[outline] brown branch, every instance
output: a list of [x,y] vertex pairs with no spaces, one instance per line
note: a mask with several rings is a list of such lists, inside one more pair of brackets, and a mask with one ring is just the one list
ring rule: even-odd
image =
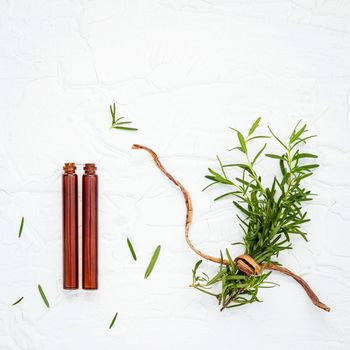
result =
[[314,305],[328,312],[330,312],[331,309],[326,304],[322,303],[305,280],[288,269],[284,267],[278,265],[272,264],[266,265],[268,264],[262,264],[263,269],[278,271],[282,273],[291,277],[300,284],[307,294],[311,300]]
[[[247,275],[260,274],[264,269],[278,271],[291,277],[299,283],[305,291],[311,300],[313,304],[322,309],[329,312],[330,308],[319,300],[319,299],[304,279],[294,273],[286,268],[278,265],[264,263],[260,266],[253,258],[246,254],[244,254],[235,258],[234,262],[239,269]],[[141,149],[147,151],[152,157],[157,166],[175,185],[179,187],[184,196],[186,208],[185,235],[186,242],[193,251],[200,256],[205,259],[216,263],[228,265],[231,263],[228,260],[214,257],[204,253],[199,250],[194,246],[189,238],[189,229],[192,222],[193,210],[192,201],[189,193],[181,183],[177,180],[164,168],[157,155],[153,150],[145,146],[134,144],[131,149]]]
[[[149,148],[145,146],[134,144],[131,149],[141,149],[147,151],[152,157],[158,168],[177,186],[178,186],[183,194],[185,200],[186,208],[185,234],[185,238],[187,243],[192,250],[197,254],[203,258],[217,263],[221,263],[221,259],[206,254],[197,249],[192,243],[189,238],[189,228],[192,222],[193,210],[192,201],[189,193],[180,182],[173,177],[163,166],[155,152]],[[223,264],[229,264],[228,260],[224,260]]]

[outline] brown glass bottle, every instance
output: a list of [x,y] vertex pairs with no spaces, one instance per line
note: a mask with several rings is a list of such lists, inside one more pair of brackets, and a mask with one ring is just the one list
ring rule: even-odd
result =
[[83,246],[83,264],[82,268],[83,278],[83,289],[98,289],[98,221],[97,221],[98,179],[95,172],[97,168],[96,168],[95,164],[86,164],[85,163],[82,188],[83,187],[82,197],[83,201],[83,218],[82,216],[83,224],[82,230]]
[[65,163],[63,168],[64,172],[63,177],[63,289],[76,289],[79,287],[78,256],[78,181],[77,176],[75,173],[76,168],[75,163]]

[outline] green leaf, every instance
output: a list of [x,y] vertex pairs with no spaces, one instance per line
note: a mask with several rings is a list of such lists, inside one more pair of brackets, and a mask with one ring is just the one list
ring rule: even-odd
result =
[[266,157],[277,159],[282,159],[283,160],[284,159],[283,156],[281,156],[274,154],[265,154]]
[[222,172],[226,180],[227,180],[227,176],[225,172],[225,170],[221,161],[221,160],[218,155],[216,156],[220,166]]
[[256,139],[267,139],[272,137],[268,136],[265,136],[261,135],[263,136],[256,136],[248,138],[247,141],[250,141]]
[[261,120],[261,117],[258,117],[251,127],[248,133],[248,137],[249,136],[254,133],[254,132],[257,128],[258,127]]
[[24,217],[22,217],[19,230],[18,237],[20,238],[22,234],[24,223]]
[[149,277],[157,261],[161,248],[161,247],[159,244],[154,252],[152,257],[146,270],[144,277],[146,280]]
[[116,110],[115,103],[112,105],[110,105],[110,111],[112,119],[112,126],[115,122],[115,118],[116,114],[115,115],[116,111],[115,113]]
[[50,306],[46,296],[40,284],[39,283],[38,288],[39,292],[45,304],[49,309],[50,307]]
[[318,158],[318,156],[313,154],[307,153],[297,153],[293,156],[293,160],[305,158]]
[[117,126],[113,126],[114,129],[127,130],[131,131],[135,131],[139,130],[137,128],[127,127]]
[[279,163],[280,163],[280,168],[283,176],[285,176],[287,173],[286,168],[285,168],[283,159],[281,159]]
[[231,181],[225,178],[210,168],[208,168],[209,172],[213,175],[214,175],[214,177],[208,176],[205,177],[211,180],[219,182],[225,184],[230,184],[231,186],[232,182]]
[[245,151],[241,148],[243,147],[238,146],[234,147],[228,150],[231,151],[232,151],[236,149],[242,152],[243,154],[244,152]]
[[298,145],[303,142],[306,143],[306,141],[312,138],[317,137],[317,135],[313,135],[300,139],[296,142],[295,142],[291,148],[291,150],[295,148]]
[[118,122],[118,126],[127,124],[131,124],[133,122],[129,121],[125,121],[123,122]]
[[227,167],[238,167],[246,171],[251,174],[252,174],[252,172],[249,166],[245,164],[226,164],[222,166]]
[[241,193],[237,191],[233,191],[235,192],[229,192],[219,196],[215,198],[214,197],[214,201],[217,201],[221,199],[230,195],[235,195]]
[[297,177],[298,181],[300,181],[308,177],[313,175],[313,174],[311,171],[310,173],[306,173],[302,175],[300,175]]
[[236,181],[248,187],[250,187],[255,190],[257,189],[257,186],[254,185],[254,181],[256,180],[253,180],[249,182],[239,178],[236,178]]
[[240,210],[245,214],[248,216],[251,216],[251,213],[240,205],[238,202],[234,201],[233,200],[233,204]]
[[319,164],[311,164],[309,165],[305,165],[298,167],[294,168],[293,171],[296,172],[308,171],[312,169],[320,167],[319,166]]
[[210,179],[208,180],[216,181],[216,180],[215,176],[206,175],[205,178]]
[[208,281],[206,285],[209,286],[214,284],[218,282],[224,274],[225,272],[225,270],[220,270],[218,274],[215,275],[212,279]]
[[194,275],[195,275],[198,269],[202,262],[202,260],[199,260],[195,265],[193,270],[192,270]]
[[240,133],[242,132],[237,131],[237,135],[240,143],[240,145],[244,153],[247,153],[247,148],[245,140],[242,134]]
[[20,298],[12,304],[12,306],[16,305],[21,302],[24,298],[23,296]]
[[235,266],[234,262],[230,254],[228,249],[226,247],[226,254],[230,263],[230,264],[232,267]]
[[270,127],[268,126],[269,129],[274,138],[283,146],[283,149],[284,147],[287,151],[288,149],[288,147],[275,135]]
[[221,270],[221,266],[223,265],[223,259],[224,261],[222,252],[220,249],[220,268]]
[[113,327],[118,315],[118,312],[116,312],[109,326],[109,330],[110,329]]
[[132,256],[135,261],[137,260],[137,257],[131,242],[128,237],[127,239],[127,243]]
[[299,131],[294,130],[290,138],[290,144],[293,144],[306,130],[306,125],[307,127],[306,123],[302,128],[299,129]]
[[114,122],[114,124],[120,124],[120,120],[124,119],[124,117],[118,117]]
[[262,153],[265,149],[267,145],[267,143],[264,144],[264,145],[256,155],[253,160],[252,163],[253,166],[257,160]]

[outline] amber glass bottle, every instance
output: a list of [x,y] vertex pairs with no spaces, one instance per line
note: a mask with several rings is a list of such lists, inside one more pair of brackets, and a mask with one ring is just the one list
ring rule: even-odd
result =
[[83,278],[83,289],[98,289],[98,230],[97,213],[98,181],[95,164],[86,164],[85,163],[82,188],[83,187],[82,197],[83,201],[83,228],[82,232],[83,244],[83,264],[82,268]]
[[78,278],[79,280],[78,269],[78,191],[78,181],[77,176],[75,173],[76,168],[75,163],[65,163],[63,168],[64,172],[63,177],[63,289],[77,289],[79,285]]

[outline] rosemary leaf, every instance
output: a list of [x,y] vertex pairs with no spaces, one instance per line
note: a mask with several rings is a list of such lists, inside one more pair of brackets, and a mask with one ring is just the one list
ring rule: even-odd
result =
[[25,298],[23,296],[20,298],[11,305],[13,306],[18,304]]
[[139,129],[130,127],[124,127],[116,125],[117,126],[113,126],[114,129],[127,130],[132,131],[136,131]]
[[160,253],[161,247],[162,246],[158,245],[154,252],[152,257],[147,268],[145,272],[144,278],[147,279],[150,275],[156,263]]
[[47,298],[40,284],[39,283],[38,288],[39,292],[45,304],[49,309],[50,307],[50,306]]
[[20,238],[22,234],[24,223],[24,217],[22,217],[19,230],[18,237]]
[[257,128],[258,127],[261,120],[261,117],[259,117],[253,124],[250,129],[248,133],[248,137],[249,136],[254,133],[254,132]]
[[118,312],[116,312],[110,324],[109,329],[111,329],[113,327],[118,315]]
[[137,257],[131,242],[128,237],[127,239],[127,243],[132,256],[135,261],[137,260]]
[[265,154],[266,157],[277,159],[282,159],[283,161],[283,157],[279,156],[281,155],[271,154]]

